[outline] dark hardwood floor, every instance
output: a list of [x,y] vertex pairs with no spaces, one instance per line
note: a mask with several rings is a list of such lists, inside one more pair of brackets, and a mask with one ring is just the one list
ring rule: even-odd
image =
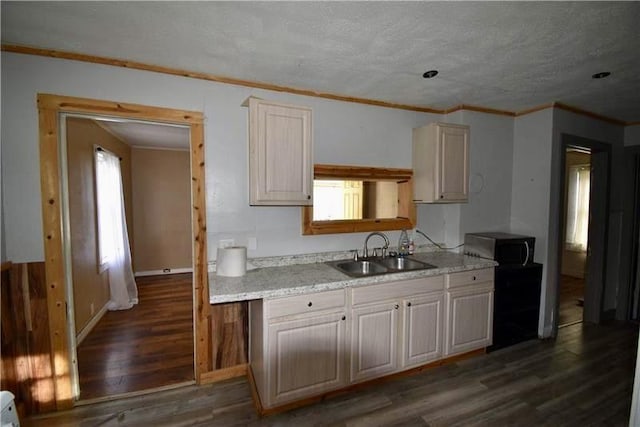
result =
[[581,304],[580,300],[584,298],[584,279],[563,275],[561,276],[560,291],[559,316],[558,323],[559,327],[583,321],[583,299]]
[[80,399],[85,400],[138,391],[194,380],[193,361],[192,282],[192,274],[183,274],[142,277],[136,279],[139,293],[139,304],[129,310],[107,312],[101,320],[80,345],[77,352],[80,383]]
[[78,407],[71,411],[25,420],[25,426],[263,426],[481,426],[628,426],[638,334],[637,325],[617,323],[601,326],[578,323],[561,329],[556,340],[533,340],[470,359],[434,368],[408,377],[398,378],[357,391],[336,396],[320,403],[260,419],[254,409],[248,383],[244,377],[204,386],[193,386],[122,400]]

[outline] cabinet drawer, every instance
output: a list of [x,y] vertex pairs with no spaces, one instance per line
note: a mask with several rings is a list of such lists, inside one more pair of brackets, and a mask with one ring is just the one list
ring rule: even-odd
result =
[[271,318],[315,312],[328,309],[337,308],[343,308],[345,305],[345,289],[300,295],[269,300],[265,301],[267,308],[268,318]]
[[437,291],[442,291],[444,286],[444,278],[442,275],[434,276],[375,285],[364,286],[352,289],[352,305],[356,305],[395,299],[400,299],[409,296]]
[[473,270],[455,273],[448,274],[446,278],[446,287],[447,289],[478,283],[486,282],[494,280],[494,268],[485,268],[487,269]]

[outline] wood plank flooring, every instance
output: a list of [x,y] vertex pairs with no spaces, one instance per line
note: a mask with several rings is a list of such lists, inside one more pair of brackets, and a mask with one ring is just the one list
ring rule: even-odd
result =
[[616,323],[603,326],[580,324],[561,329],[556,340],[533,340],[470,359],[431,369],[409,377],[399,378],[361,390],[333,397],[317,404],[260,419],[254,409],[248,384],[244,377],[204,386],[191,386],[165,392],[117,401],[78,407],[69,412],[25,420],[24,426],[341,426],[565,426],[628,426],[638,331],[637,325]]
[[558,322],[559,326],[562,326],[583,321],[583,304],[579,304],[578,300],[584,298],[584,279],[563,275],[561,277],[559,301],[559,315]]
[[194,380],[193,359],[192,280],[192,274],[182,274],[141,277],[136,279],[139,293],[139,304],[129,310],[107,312],[79,347],[77,352],[80,382],[80,400],[90,399],[132,392]]

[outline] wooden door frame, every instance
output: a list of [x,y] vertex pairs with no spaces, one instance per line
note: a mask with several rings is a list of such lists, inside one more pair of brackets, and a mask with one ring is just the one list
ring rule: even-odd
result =
[[194,366],[196,382],[201,383],[202,374],[211,370],[210,321],[210,310],[207,265],[205,191],[203,113],[197,112],[46,94],[38,94],[37,99],[39,119],[39,138],[42,210],[49,331],[51,342],[52,376],[54,380],[56,406],[58,410],[73,407],[74,398],[71,377],[72,370],[69,345],[70,333],[67,322],[66,276],[64,259],[60,164],[60,113],[90,114],[184,125],[190,127],[193,264],[193,293],[194,339],[195,343]]

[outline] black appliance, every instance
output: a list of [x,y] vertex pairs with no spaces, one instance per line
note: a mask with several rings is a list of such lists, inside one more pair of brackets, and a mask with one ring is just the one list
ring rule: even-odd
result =
[[473,233],[465,235],[465,243],[464,254],[492,259],[500,264],[495,268],[493,334],[493,345],[486,350],[491,351],[506,347],[517,343],[538,337],[538,331],[542,270],[542,264],[532,262],[535,248],[535,237],[517,235],[499,232]]

